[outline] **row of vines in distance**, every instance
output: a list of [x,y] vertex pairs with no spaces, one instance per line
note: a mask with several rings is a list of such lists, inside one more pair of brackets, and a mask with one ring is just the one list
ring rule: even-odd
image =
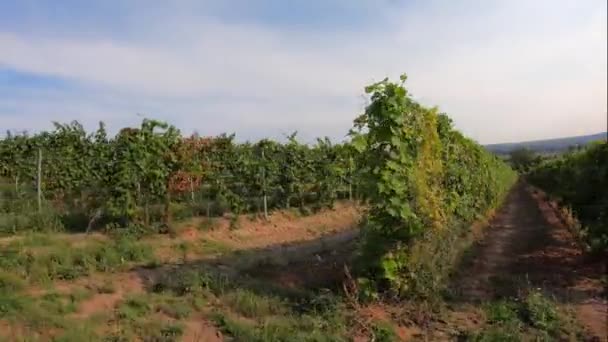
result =
[[[94,133],[88,134],[79,123],[55,124],[55,130],[34,135],[10,134],[0,141],[0,177],[4,180],[2,189],[4,200],[1,210],[6,214],[29,210],[30,194],[37,181],[37,156],[41,150],[41,187],[47,206],[60,216],[81,216],[81,228],[90,228],[97,222],[109,222],[115,226],[149,226],[155,223],[170,224],[172,214],[182,215],[184,211],[201,215],[219,215],[228,211],[234,216],[249,212],[267,213],[271,209],[297,207],[304,210],[331,207],[338,198],[352,198],[356,179],[352,148],[347,144],[333,144],[327,139],[320,139],[313,145],[299,143],[294,133],[283,143],[266,139],[253,143],[236,143],[234,136],[222,135],[214,137],[184,136],[174,127],[157,121],[144,120],[140,128],[125,128],[113,137],[109,137],[102,123]],[[15,222],[9,223],[3,225],[15,227]]]
[[580,233],[592,252],[608,252],[608,141],[596,143],[581,151],[577,151],[553,158],[548,158],[530,171],[527,177],[530,182],[546,191],[553,197],[559,200],[561,204],[571,209],[574,215],[581,222]]

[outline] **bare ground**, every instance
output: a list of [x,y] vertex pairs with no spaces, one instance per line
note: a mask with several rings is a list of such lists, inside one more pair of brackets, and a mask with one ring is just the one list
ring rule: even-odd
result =
[[456,302],[463,304],[477,304],[494,299],[515,296],[519,293],[534,289],[540,289],[563,305],[574,308],[578,320],[596,340],[606,341],[608,337],[608,314],[604,286],[600,281],[606,270],[605,261],[591,258],[583,252],[556,209],[542,192],[521,182],[512,189],[505,202],[485,231],[484,235],[460,267],[450,286],[456,297]]

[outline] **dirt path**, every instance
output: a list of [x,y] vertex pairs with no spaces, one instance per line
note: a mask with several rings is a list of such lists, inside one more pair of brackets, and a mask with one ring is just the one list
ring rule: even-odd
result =
[[600,260],[591,260],[582,253],[574,238],[544,194],[523,183],[519,183],[512,190],[503,206],[491,222],[483,237],[473,249],[471,254],[462,264],[450,287],[458,300],[464,303],[478,303],[498,298],[513,296],[528,289],[540,289],[552,296],[560,303],[574,308],[578,319],[590,332],[602,341],[606,341],[608,334],[608,313],[604,290],[601,279],[605,271],[605,264]]

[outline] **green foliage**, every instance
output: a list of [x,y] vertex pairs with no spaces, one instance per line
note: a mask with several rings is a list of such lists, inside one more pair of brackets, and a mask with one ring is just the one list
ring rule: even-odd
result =
[[131,296],[124,301],[118,308],[118,315],[120,319],[134,321],[141,317],[145,316],[151,312],[152,308],[145,296]]
[[467,341],[519,341],[526,340],[543,341],[566,340],[576,333],[577,328],[572,326],[566,319],[565,315],[559,312],[556,304],[547,298],[540,291],[532,291],[524,297],[518,300],[500,300],[496,302],[487,303],[484,307],[486,314],[486,326],[480,331],[468,336]]
[[253,318],[270,315],[281,315],[285,311],[282,303],[278,298],[262,297],[250,291],[243,289],[236,289],[223,296],[223,300],[228,305],[236,312],[246,317]]
[[608,190],[608,142],[599,142],[583,150],[574,152],[552,159],[547,160],[532,170],[528,176],[528,180],[562,201],[564,205],[571,207],[574,214],[583,224],[582,233],[592,252],[608,252]]
[[[105,227],[112,229],[128,227],[138,227],[147,232],[170,231],[172,216],[181,219],[195,215],[222,215],[229,212],[236,222],[237,216],[244,213],[265,213],[269,210],[297,206],[304,212],[332,206],[339,197],[350,198],[357,182],[352,149],[345,144],[332,144],[328,138],[318,140],[315,145],[302,144],[293,133],[284,144],[266,139],[253,143],[236,143],[233,135],[222,134],[216,137],[202,138],[197,136],[183,137],[174,127],[158,121],[144,120],[139,128],[124,128],[114,137],[108,137],[103,124],[94,132],[89,135],[77,121],[67,124],[56,124],[53,131],[40,133],[33,136],[8,134],[0,142],[0,232],[11,234],[27,230],[44,231],[64,229],[82,231]],[[36,199],[37,159],[38,151],[42,151],[42,184],[43,207],[39,212]]]
[[532,150],[523,148],[513,150],[509,154],[509,162],[514,169],[521,173],[525,173],[529,171],[534,167],[539,164],[542,160],[540,156],[536,155]]
[[553,333],[558,329],[559,317],[554,303],[545,297],[539,292],[531,292],[526,298],[524,303],[523,314],[527,321],[533,326],[537,328],[548,332]]
[[393,327],[389,324],[385,322],[375,322],[372,326],[372,341],[379,342],[395,342],[400,340],[396,333]]
[[366,92],[371,94],[371,102],[362,115],[354,121],[355,128],[351,133],[353,146],[358,153],[363,195],[370,205],[365,225],[363,255],[360,259],[364,262],[365,276],[374,281],[379,288],[388,290],[397,295],[411,293],[419,275],[423,270],[416,267],[418,257],[412,253],[412,245],[424,235],[430,240],[442,238],[443,232],[457,220],[470,221],[498,204],[515,179],[513,171],[496,157],[488,153],[480,146],[454,130],[448,117],[438,113],[436,108],[427,108],[414,101],[402,85],[406,78],[403,74],[400,83],[393,83],[385,79],[366,88]]
[[[46,282],[54,280],[70,280],[87,275],[95,271],[109,272],[118,270],[134,262],[142,262],[154,258],[150,247],[130,239],[123,238],[103,243],[93,243],[87,246],[79,247],[72,247],[62,241],[56,241],[34,252],[28,245],[28,241],[16,240],[5,246],[0,252],[0,268],[8,274],[13,274],[19,278],[33,282]],[[8,284],[8,280],[2,281]]]
[[509,324],[518,321],[518,308],[516,304],[510,301],[501,300],[501,301],[496,302],[488,304],[485,309],[486,309],[487,319],[489,323],[505,323]]

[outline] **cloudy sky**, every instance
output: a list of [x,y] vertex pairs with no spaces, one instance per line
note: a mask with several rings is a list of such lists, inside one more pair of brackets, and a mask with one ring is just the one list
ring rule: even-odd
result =
[[187,133],[215,134],[234,131],[241,140],[268,136],[278,138],[296,129],[304,140],[326,135],[341,141],[366,103],[362,87],[387,75],[395,79],[404,71],[409,75],[408,88],[421,103],[438,106],[452,117],[460,130],[483,144],[594,133],[606,130],[607,102],[607,0],[400,1],[328,0],[218,0],[178,1],[112,0],[87,1],[73,0],[0,0],[0,129],[37,131],[51,128],[51,122],[78,120],[91,129],[102,119],[114,131],[126,125],[137,125],[143,116],[169,121]]

